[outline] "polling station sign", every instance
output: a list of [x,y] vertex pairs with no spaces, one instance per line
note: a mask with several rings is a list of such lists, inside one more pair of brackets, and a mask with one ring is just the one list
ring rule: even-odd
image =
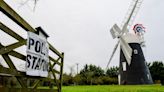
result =
[[26,65],[26,74],[32,76],[37,76],[46,77],[48,76],[49,62],[49,58],[48,51],[49,47],[47,41],[45,37],[37,35],[37,34],[30,32],[28,32],[27,47],[27,53],[26,62],[27,60]]

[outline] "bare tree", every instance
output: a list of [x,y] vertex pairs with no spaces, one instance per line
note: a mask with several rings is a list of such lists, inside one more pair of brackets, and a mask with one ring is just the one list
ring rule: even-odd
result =
[[27,5],[30,9],[29,2],[32,1],[34,5],[32,10],[35,11],[37,3],[39,0],[26,0],[24,1],[22,0],[20,4],[20,7],[19,8],[25,5]]

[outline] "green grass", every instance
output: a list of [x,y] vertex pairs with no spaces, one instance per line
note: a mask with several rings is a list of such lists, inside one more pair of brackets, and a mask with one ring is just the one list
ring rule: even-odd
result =
[[120,85],[122,86],[118,85],[97,85],[93,86],[63,86],[62,88],[62,92],[164,92],[164,86],[156,85]]

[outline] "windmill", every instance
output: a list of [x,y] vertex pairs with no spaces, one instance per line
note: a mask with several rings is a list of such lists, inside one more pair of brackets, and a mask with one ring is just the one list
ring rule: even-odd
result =
[[[114,48],[111,56],[107,65],[107,69],[116,51],[120,44],[120,55],[119,72],[118,78],[119,80],[119,84],[152,84],[153,82],[151,76],[151,75],[147,66],[145,62],[145,59],[142,50],[141,46],[143,42],[144,41],[140,39],[142,35],[138,35],[130,33],[129,33],[128,29],[131,25],[134,20],[135,17],[138,11],[143,0],[133,0],[132,5],[132,7],[129,11],[127,15],[123,24],[122,28],[118,27],[117,23],[116,25],[115,23],[113,27],[112,27],[110,31],[113,38],[113,39],[118,38],[118,41]],[[138,27],[137,30],[139,29]]]

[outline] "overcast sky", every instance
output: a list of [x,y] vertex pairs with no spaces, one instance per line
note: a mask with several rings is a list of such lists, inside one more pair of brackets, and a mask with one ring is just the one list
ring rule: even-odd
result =
[[[80,70],[85,64],[93,64],[101,67],[105,69],[110,56],[115,45],[118,39],[112,39],[111,35],[109,31],[112,26],[116,23],[120,26],[126,14],[132,0],[38,0],[36,7],[34,12],[33,9],[33,4],[32,0],[26,4],[21,7],[21,3],[26,0],[4,0],[16,11],[30,24],[34,27],[41,26],[49,35],[48,41],[57,49],[61,52],[65,52],[64,69],[65,72],[69,72],[69,67],[74,67],[76,72],[76,63],[79,63]],[[133,24],[139,23],[143,24],[146,28],[145,41],[146,39],[146,48],[143,49],[147,61],[150,62],[157,60],[164,61],[164,31],[162,27],[164,26],[164,0],[144,0]],[[19,28],[14,24],[10,23],[6,17],[0,12],[0,17],[2,22],[11,27],[12,29],[17,31],[21,35],[26,38],[27,34],[20,28]],[[118,66],[119,58],[119,51],[118,49],[110,65],[111,66]],[[6,44],[11,42],[3,39],[8,36],[1,32],[3,34],[0,38],[1,43]],[[13,39],[12,42],[13,44]]]

